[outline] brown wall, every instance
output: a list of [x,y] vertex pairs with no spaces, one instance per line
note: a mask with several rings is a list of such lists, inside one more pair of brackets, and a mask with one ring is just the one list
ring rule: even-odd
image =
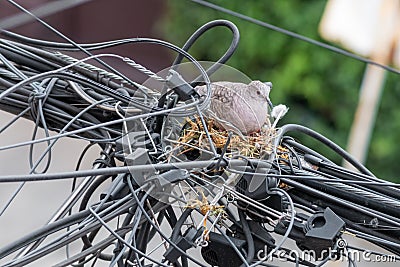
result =
[[[143,37],[162,38],[159,29],[159,20],[165,13],[165,5],[163,0],[93,0],[83,4],[44,18],[44,20],[70,38],[77,42],[95,42],[122,38],[135,37]],[[137,45],[126,45],[106,51],[114,52],[124,56],[128,56],[151,69],[157,71],[168,66],[171,61],[171,57],[168,50],[157,46],[151,45],[135,44]],[[10,30],[25,34],[34,37],[57,41],[63,40],[37,22],[33,21],[22,26],[14,27]],[[6,1],[0,1],[0,26],[2,20],[21,12]],[[20,0],[18,3],[31,10],[47,3],[56,1],[42,0]]]

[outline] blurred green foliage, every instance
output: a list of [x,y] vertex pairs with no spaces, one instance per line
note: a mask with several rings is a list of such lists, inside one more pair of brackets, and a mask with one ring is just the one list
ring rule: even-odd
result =
[[[253,24],[234,17],[199,5],[189,1],[167,0],[168,12],[162,24],[166,40],[181,46],[198,27],[214,19],[226,19],[235,23],[240,30],[241,38],[238,49],[227,64],[243,72],[251,78],[264,81],[273,81],[274,87],[270,97],[274,104],[283,103],[291,108],[282,123],[295,123],[304,125],[320,132],[341,146],[345,147],[357,102],[358,94],[363,75],[365,64],[344,56],[265,28]],[[317,30],[327,1],[315,0],[222,1],[209,1],[235,11],[317,40],[322,40]],[[379,177],[396,180],[400,166],[397,162],[400,134],[400,108],[398,104],[400,97],[400,76],[389,73],[372,140],[367,165]],[[199,60],[216,61],[224,52],[230,44],[230,30],[215,28],[202,36],[189,52]],[[295,136],[303,142],[340,163],[340,159],[332,153],[304,136]]]

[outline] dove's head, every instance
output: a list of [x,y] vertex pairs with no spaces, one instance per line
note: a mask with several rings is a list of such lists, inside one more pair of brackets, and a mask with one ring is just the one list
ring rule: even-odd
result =
[[258,99],[261,101],[267,101],[269,104],[270,100],[269,95],[272,87],[272,83],[268,82],[264,83],[260,81],[256,80],[257,81],[253,81],[248,84],[248,89],[250,93],[250,94],[253,98]]

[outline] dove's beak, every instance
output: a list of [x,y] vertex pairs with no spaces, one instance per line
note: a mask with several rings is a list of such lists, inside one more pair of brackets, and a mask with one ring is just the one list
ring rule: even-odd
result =
[[268,96],[266,99],[271,110],[272,110],[274,106]]

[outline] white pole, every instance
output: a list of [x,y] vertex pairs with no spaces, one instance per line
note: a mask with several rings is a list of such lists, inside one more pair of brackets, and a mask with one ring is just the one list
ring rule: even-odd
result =
[[[354,119],[349,135],[347,151],[355,157],[360,163],[365,163],[369,148],[370,140],[375,123],[376,112],[379,106],[381,94],[385,80],[385,70],[369,64],[366,69],[360,91],[359,100]],[[380,25],[380,30],[375,39],[375,48],[371,56],[372,60],[386,65],[390,63],[397,33],[396,29],[398,25],[398,12],[400,8],[398,0],[384,0],[380,12],[380,16],[382,19]],[[344,162],[344,167],[350,167],[348,163]]]
[[[374,127],[377,110],[379,106],[381,94],[384,87],[386,73],[383,69],[373,65],[367,65],[364,75],[363,81],[361,86],[359,100],[353,123],[350,132],[348,143],[347,151],[355,157],[360,163],[365,163],[371,137],[372,131]],[[343,165],[346,167],[350,167],[347,162]]]

